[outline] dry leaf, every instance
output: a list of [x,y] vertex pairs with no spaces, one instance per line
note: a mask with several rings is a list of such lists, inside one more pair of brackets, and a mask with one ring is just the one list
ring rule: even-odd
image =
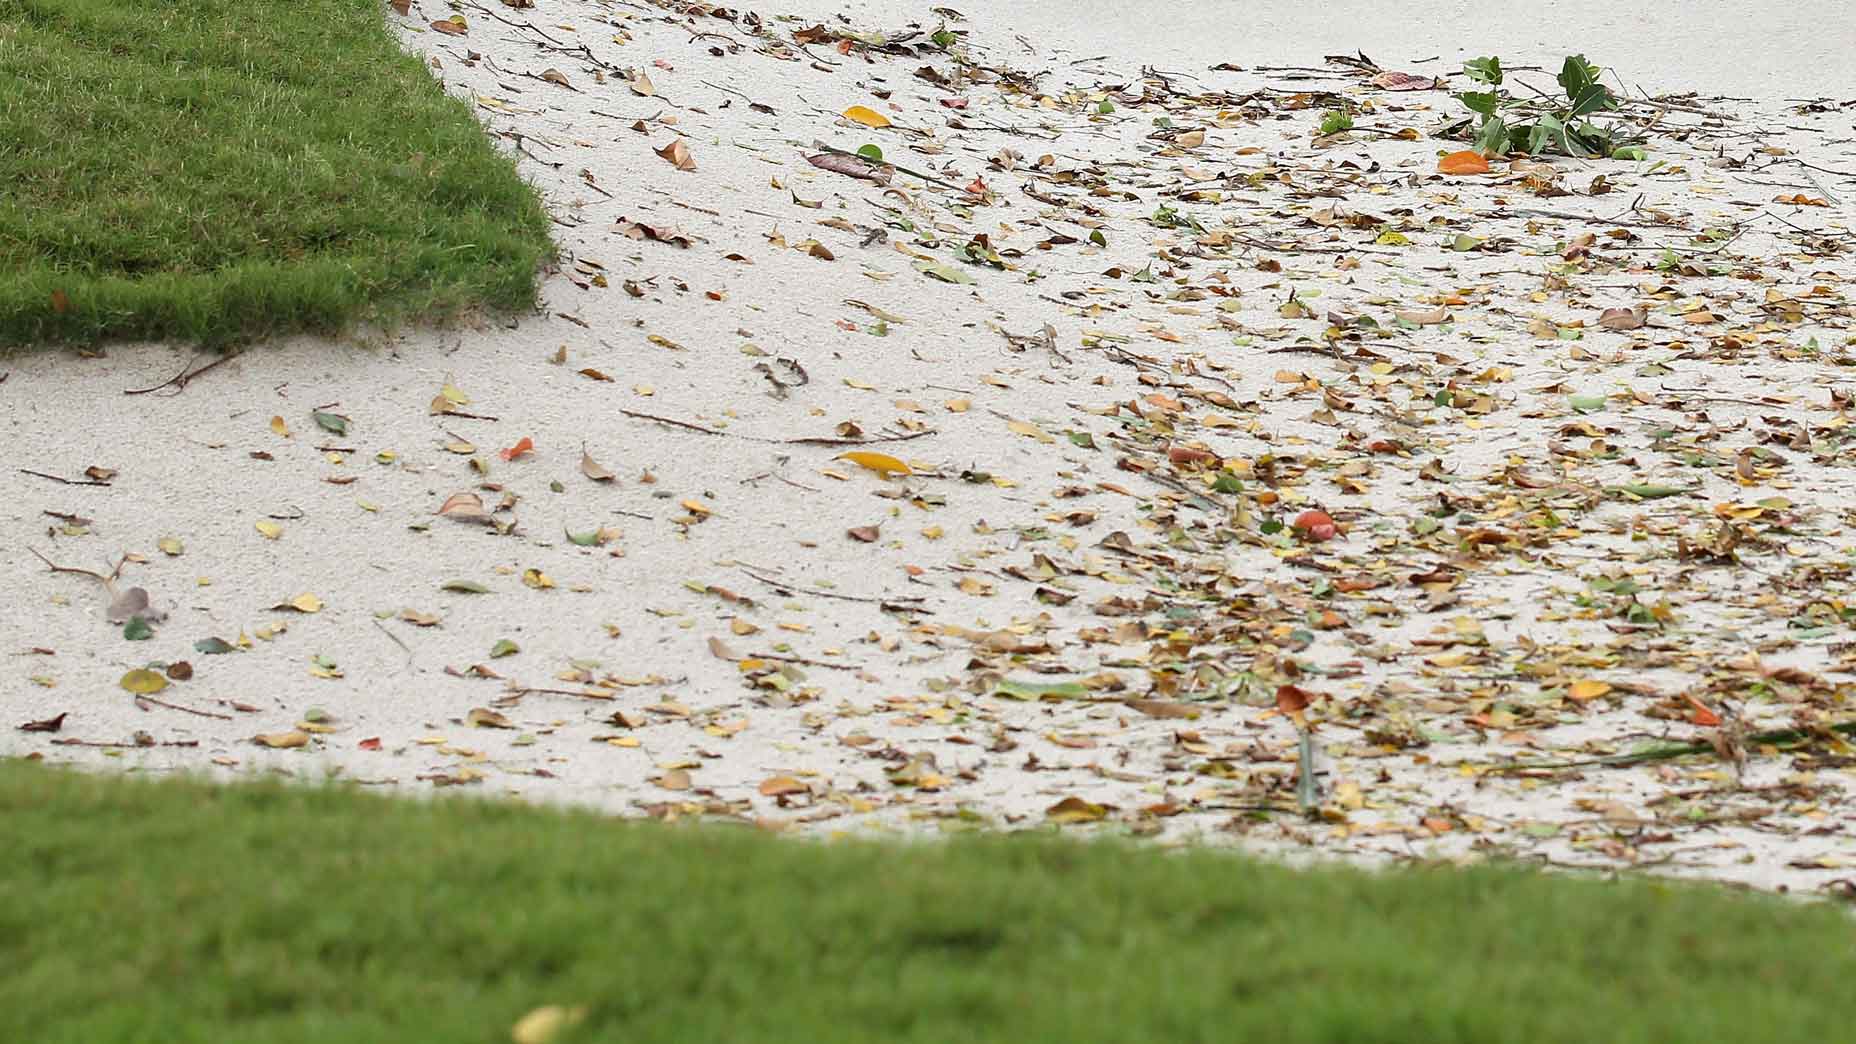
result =
[[454,15],[447,19],[431,21],[430,28],[446,35],[461,36],[467,34],[468,28],[466,20],[460,15]]
[[593,481],[602,483],[614,481],[616,475],[592,459],[583,447],[583,455],[580,464],[580,470],[583,476]]
[[293,749],[307,746],[311,737],[307,732],[299,729],[279,733],[259,734],[253,737],[254,742],[264,747],[276,749]]
[[675,139],[661,148],[655,149],[655,153],[682,171],[694,171],[697,167],[688,147],[682,139]]

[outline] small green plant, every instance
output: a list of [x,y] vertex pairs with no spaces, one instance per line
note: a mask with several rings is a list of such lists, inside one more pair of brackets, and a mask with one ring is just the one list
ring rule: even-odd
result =
[[1577,157],[1646,158],[1643,148],[1621,134],[1617,122],[1595,122],[1595,117],[1619,109],[1619,99],[1598,79],[1603,71],[1580,55],[1567,56],[1557,80],[1564,93],[1563,98],[1540,92],[1536,98],[1519,98],[1504,89],[1504,73],[1498,56],[1465,61],[1464,73],[1486,89],[1458,93],[1456,97],[1475,115],[1455,125],[1455,129],[1468,134],[1478,152],[1495,155],[1517,152],[1535,155],[1551,151]]
[[1343,132],[1352,129],[1354,125],[1354,120],[1350,112],[1344,109],[1338,109],[1325,112],[1318,131],[1319,135],[1326,136]]

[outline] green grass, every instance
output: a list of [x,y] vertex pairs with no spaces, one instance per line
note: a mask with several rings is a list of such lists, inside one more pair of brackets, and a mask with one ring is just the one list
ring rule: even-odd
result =
[[1830,1041],[1850,1032],[1845,992],[1856,973],[1851,922],[1839,910],[1645,881],[1614,884],[1501,870],[1299,871],[1204,851],[1185,854],[1027,836],[965,839],[943,844],[812,843],[721,827],[672,827],[471,801],[398,801],[337,789],[134,782],[0,761],[0,1040],[29,1042],[504,1042],[518,1017],[544,1003],[588,1005],[587,1022],[563,1040],[623,1042],[1163,1042],[1190,1041],[1351,1042]]
[[451,98],[389,35],[377,0],[6,0],[0,3],[0,346],[132,338],[174,338],[219,345],[294,331],[334,332],[356,323],[445,317],[479,307],[510,310],[534,304],[536,267],[549,253],[548,220],[534,191],[495,150],[463,101]]

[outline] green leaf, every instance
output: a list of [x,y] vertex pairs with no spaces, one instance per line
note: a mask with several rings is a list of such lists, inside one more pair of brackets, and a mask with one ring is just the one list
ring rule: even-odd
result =
[[961,270],[945,264],[928,260],[922,260],[916,262],[914,267],[922,273],[946,282],[958,284],[973,284],[975,281],[973,277]]
[[1606,406],[1606,397],[1602,395],[1573,395],[1568,398],[1569,405],[1575,410],[1581,413],[1590,413],[1603,411]]
[[441,590],[460,593],[483,594],[490,593],[488,588],[483,584],[473,581],[461,579],[454,579],[440,585]]
[[1631,160],[1638,161],[1647,160],[1647,151],[1640,146],[1628,146],[1618,147],[1611,152],[1611,158],[1621,160]]
[[945,50],[957,42],[957,34],[943,27],[936,30],[930,38],[935,45]]
[[1492,117],[1485,120],[1480,127],[1473,143],[1476,150],[1489,155],[1500,155],[1508,152],[1509,130],[1505,121],[1499,117]]
[[236,646],[217,637],[210,636],[194,642],[193,647],[197,652],[208,655],[226,654],[236,651]]
[[1496,111],[1501,96],[1495,92],[1462,92],[1456,96],[1464,105],[1473,111],[1492,118]]
[[1565,58],[1562,69],[1557,79],[1569,99],[1576,99],[1591,86],[1595,85],[1602,70],[1587,61],[1583,55],[1572,55]]
[[883,154],[881,148],[872,142],[859,147],[856,151],[857,155],[871,161],[879,163],[883,162]]
[[144,618],[138,615],[130,618],[125,625],[123,631],[123,637],[127,640],[135,641],[146,640],[152,637],[153,631]]
[[1097,109],[1098,114],[1107,115],[1112,114],[1115,110],[1114,104],[1109,99],[1105,98],[1099,102]]
[[496,641],[490,649],[489,655],[492,659],[505,657],[520,652],[518,644],[512,640],[504,638]]
[[1019,700],[1034,701],[1038,700],[1083,699],[1089,697],[1089,689],[1078,683],[1045,683],[1021,682],[1007,679],[1000,681],[993,695]]
[[1568,118],[1576,118],[1594,112],[1616,108],[1616,101],[1608,88],[1601,84],[1591,84],[1573,98],[1567,114]]
[[1343,109],[1341,110],[1331,110],[1325,113],[1319,128],[1318,133],[1323,136],[1339,133],[1353,128],[1354,124],[1353,118],[1349,112]]
[[1499,57],[1491,56],[1469,60],[1464,63],[1464,72],[1471,80],[1492,85],[1502,84],[1503,76]]
[[312,418],[316,424],[326,431],[339,436],[344,436],[348,434],[349,418],[342,415],[321,411],[312,411]]
[[576,546],[589,547],[598,545],[599,532],[598,529],[581,533],[566,532],[567,539]]

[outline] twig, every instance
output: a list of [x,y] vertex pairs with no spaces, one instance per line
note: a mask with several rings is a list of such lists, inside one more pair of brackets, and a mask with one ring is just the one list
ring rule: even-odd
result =
[[885,606],[892,604],[904,606],[908,603],[921,603],[924,599],[917,597],[885,597],[877,598],[846,594],[824,590],[804,587],[775,578],[762,575],[745,566],[739,566],[742,572],[754,579],[775,588],[790,592],[799,592],[825,598],[874,604]]
[[524,687],[513,689],[511,694],[518,697],[531,694],[554,694],[571,696],[586,699],[609,701],[615,699],[614,693],[554,688]]
[[[1648,762],[1715,752],[1715,745],[1706,741],[1663,744],[1635,752],[1589,758],[1523,762],[1491,766],[1483,770],[1485,774],[1504,775],[1539,770],[1554,770],[1584,767],[1626,767]],[[1796,745],[1819,733],[1813,730],[1789,728],[1766,731],[1745,736],[1742,742],[1749,747],[1760,745]],[[1831,724],[1827,731],[1841,735],[1856,735],[1856,721]]]
[[916,432],[892,433],[856,438],[817,436],[783,439],[729,432],[667,417],[621,408],[617,410],[623,415],[715,437],[729,437],[770,444],[791,445],[855,445],[907,441],[938,433],[936,429],[926,429]]
[[149,704],[194,715],[228,721],[233,720],[232,716],[183,706],[165,701],[148,695],[138,694],[134,702],[140,710],[143,704]]
[[170,386],[174,387],[177,394],[193,380],[243,354],[242,352],[230,352],[220,358],[195,369],[189,369],[197,356],[189,359],[186,367],[172,378],[154,386],[138,389],[126,389],[123,394],[132,396],[148,394]]
[[50,740],[53,745],[79,746],[98,748],[135,749],[154,747],[185,747],[190,748],[199,746],[199,740],[132,742],[92,741],[72,738]]
[[[899,172],[913,176],[926,181],[948,187],[965,193],[965,187],[939,177],[896,164],[885,159],[883,163]],[[829,153],[868,161],[868,157],[861,156],[855,152],[844,150],[816,141],[813,147]]]
[[113,484],[105,480],[87,479],[70,479],[47,473],[21,468],[20,473],[51,480],[68,486],[97,486],[108,487]]

